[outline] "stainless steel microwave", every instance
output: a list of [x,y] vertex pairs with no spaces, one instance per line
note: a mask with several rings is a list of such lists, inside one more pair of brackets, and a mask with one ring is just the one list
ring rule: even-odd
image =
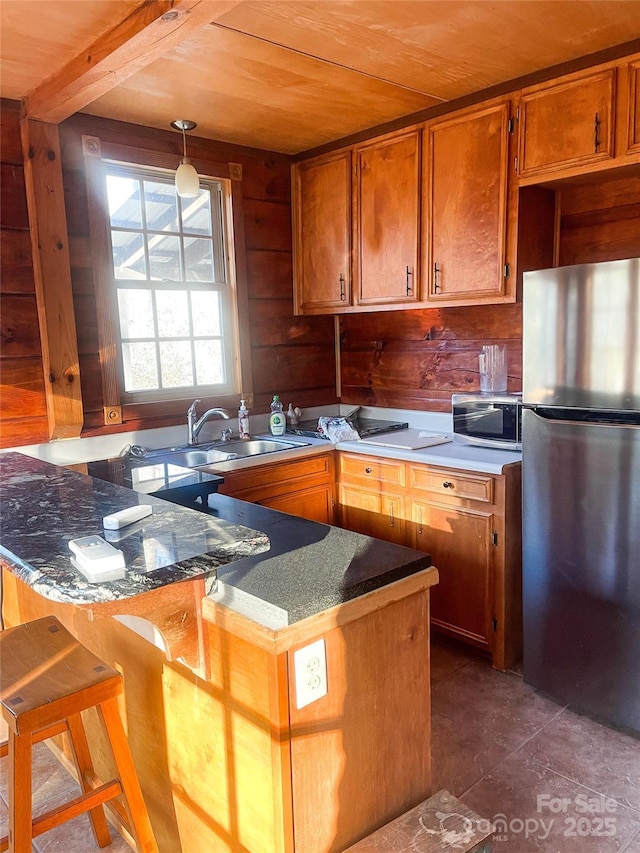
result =
[[479,394],[452,394],[453,426],[454,436],[457,441],[497,449],[518,451],[522,449],[521,436],[522,401],[521,394]]

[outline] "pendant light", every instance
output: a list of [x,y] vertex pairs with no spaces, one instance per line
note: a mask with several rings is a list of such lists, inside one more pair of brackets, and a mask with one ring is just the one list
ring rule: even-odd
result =
[[188,120],[176,120],[171,122],[171,126],[176,129],[182,131],[183,139],[183,157],[175,175],[175,184],[177,195],[182,198],[196,198],[199,194],[199,177],[195,168],[187,156],[186,151],[186,131],[192,130],[197,126],[196,122]]

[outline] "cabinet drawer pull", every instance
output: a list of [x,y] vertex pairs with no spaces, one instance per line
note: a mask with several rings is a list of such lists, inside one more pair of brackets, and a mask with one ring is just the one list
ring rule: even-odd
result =
[[344,302],[346,298],[345,289],[345,276],[341,273],[339,277],[340,293],[340,300]]
[[365,469],[365,473],[367,474],[371,474],[373,471],[374,470],[370,467],[366,467]]
[[600,141],[599,134],[599,128],[601,123],[599,119],[599,115],[596,111],[594,122],[594,152],[597,153],[599,152]]
[[395,526],[394,509],[393,504],[390,504],[390,526],[393,527]]
[[412,284],[412,276],[413,274],[408,265],[406,268],[406,294],[407,296],[411,295],[413,289]]
[[433,277],[433,281],[434,293],[438,293],[440,289],[440,282],[439,277],[441,271],[437,263],[434,263]]
[[453,482],[448,481],[444,481],[443,483],[443,487],[446,489],[452,488],[451,489],[455,488],[455,486]]
[[418,535],[422,535],[423,531],[422,516],[422,509],[420,506],[418,509]]

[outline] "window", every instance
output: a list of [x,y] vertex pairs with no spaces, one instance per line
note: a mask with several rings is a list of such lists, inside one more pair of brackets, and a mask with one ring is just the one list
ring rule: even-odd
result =
[[181,199],[176,195],[173,174],[136,167],[105,163],[111,255],[111,278],[118,324],[115,330],[119,352],[121,399],[127,402],[227,395],[238,391],[234,345],[236,338],[235,299],[229,280],[225,242],[225,198],[223,182],[203,179],[197,199]]

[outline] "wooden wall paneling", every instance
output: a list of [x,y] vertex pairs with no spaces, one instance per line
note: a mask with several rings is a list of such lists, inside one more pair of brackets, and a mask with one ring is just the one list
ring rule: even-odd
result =
[[366,315],[346,315],[341,318],[341,374],[342,392],[341,403],[424,408],[449,411],[451,393],[458,391],[479,391],[478,355],[484,343],[506,343],[508,347],[509,390],[516,391],[521,389],[522,363],[521,343],[522,333],[522,306],[518,303],[505,305],[432,309]]
[[290,252],[255,249],[249,249],[246,254],[247,277],[251,300],[264,299],[285,299],[292,300],[293,284],[292,256]]
[[248,198],[244,202],[245,220],[245,237],[247,249],[269,249],[279,251],[292,251],[291,215],[290,204],[285,204]]
[[559,261],[561,265],[598,262],[640,256],[640,167],[634,167],[623,177],[616,177],[606,180],[567,184],[561,190],[562,202],[559,237]]
[[77,437],[81,432],[83,420],[82,402],[71,283],[69,253],[58,131],[57,127],[24,119],[21,123],[22,144],[25,155],[25,179],[41,337],[50,438]]
[[3,294],[12,293],[35,294],[35,286],[31,250],[31,244],[28,230],[11,230],[3,227],[0,231],[1,277],[1,289]]
[[0,111],[2,119],[0,123],[0,157],[3,164],[14,164],[22,167],[23,162],[21,138],[19,125],[20,115],[20,105],[18,101],[1,98],[0,103]]
[[[41,359],[39,354],[35,356],[18,358],[3,357],[0,365],[1,385],[2,417],[0,421],[0,427],[4,437],[5,421],[14,419],[18,421],[14,428],[19,428],[19,420],[26,417],[39,419],[43,422],[38,428],[38,434],[46,433],[46,407],[43,390],[43,376]],[[36,440],[26,433],[25,438],[30,442]]]
[[517,268],[518,290],[521,294],[523,272],[539,269],[545,269],[554,267],[557,247],[556,210],[558,202],[557,195],[554,190],[538,186],[522,187],[519,191],[517,234]]
[[2,188],[0,199],[0,228],[12,227],[25,230],[29,228],[29,222],[25,192],[24,172],[22,167],[14,164],[7,164],[3,162],[0,166],[0,184]]
[[266,411],[273,394],[279,394],[286,407],[290,396],[295,405],[304,406],[319,405],[311,401],[315,398],[325,403],[336,402],[334,381],[334,363],[333,350],[328,351],[324,344],[301,344],[287,347],[280,346],[254,347],[254,382],[256,402],[259,411]]
[[48,438],[48,426],[42,358],[39,334],[31,244],[28,225],[18,106],[15,102],[3,100],[0,104],[1,145],[0,149],[3,177],[9,175],[10,185],[6,196],[4,182],[2,186],[2,211],[0,232],[1,264],[0,292],[2,299],[2,313],[0,319],[0,401],[0,447],[9,447],[44,441]]
[[292,315],[290,299],[277,299],[251,299],[249,309],[252,347],[277,346],[293,345],[298,343],[320,345],[333,343],[333,318],[329,316],[318,316]]
[[0,336],[2,343],[2,356],[15,358],[36,356],[40,354],[40,340],[38,326],[38,314],[35,295],[2,295],[2,316],[0,320]]

